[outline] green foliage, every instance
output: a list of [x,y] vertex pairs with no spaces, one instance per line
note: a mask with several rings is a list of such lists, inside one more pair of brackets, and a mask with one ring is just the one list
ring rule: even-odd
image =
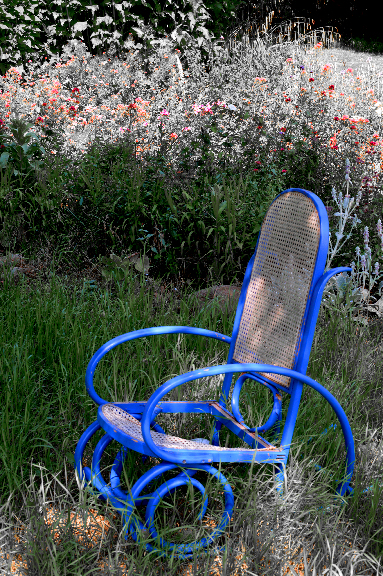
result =
[[350,43],[349,43],[353,50],[358,51],[369,53],[382,54],[383,52],[383,42],[378,40],[374,40],[356,37],[351,39]]
[[[128,253],[146,251],[156,274],[179,274],[181,267],[186,274],[196,274],[197,278],[215,277],[232,281],[233,276],[241,272],[241,264],[248,260],[254,248],[254,241],[269,203],[280,190],[282,183],[273,168],[262,172],[262,185],[258,185],[261,177],[243,177],[228,172],[200,174],[190,186],[169,186],[170,171],[159,159],[143,171],[136,166],[129,146],[107,146],[100,148],[96,145],[85,156],[82,166],[75,172],[61,169],[61,193],[49,209],[57,209],[58,219],[54,227],[45,226],[44,231],[65,243],[68,261],[83,252],[92,257],[116,250]],[[33,233],[33,221],[25,207],[32,202],[31,193],[19,198],[18,209],[25,213],[25,226],[29,226],[30,242],[38,242],[38,235]],[[33,190],[40,190],[41,197],[47,198],[54,183],[36,182]]]
[[[297,102],[301,117],[277,111],[272,126],[266,126],[260,114],[248,110],[251,97],[239,89],[232,94],[234,106],[199,121],[192,136],[182,136],[183,120],[177,115],[177,145],[169,139],[170,125],[160,129],[159,148],[137,159],[137,132],[126,132],[122,141],[110,143],[97,138],[79,162],[64,151],[64,134],[49,128],[52,117],[44,121],[44,148],[33,148],[27,140],[6,149],[12,151],[0,171],[0,241],[5,248],[31,253],[38,247],[53,245],[61,265],[64,252],[71,267],[77,263],[82,274],[90,259],[100,266],[102,281],[73,281],[64,289],[52,271],[49,286],[12,284],[9,273],[0,278],[0,318],[3,353],[0,357],[0,422],[3,432],[0,444],[0,494],[16,506],[18,518],[32,528],[25,541],[32,571],[43,573],[69,566],[97,575],[96,558],[75,543],[68,518],[61,544],[56,544],[42,519],[41,504],[33,487],[42,483],[42,473],[27,490],[22,479],[27,461],[41,462],[66,485],[65,455],[73,463],[73,447],[94,417],[83,385],[84,371],[93,351],[115,335],[153,325],[200,325],[229,335],[234,318],[206,309],[196,316],[188,297],[152,280],[169,274],[201,284],[242,280],[244,266],[251,256],[263,217],[273,197],[287,187],[303,187],[318,193],[324,201],[329,193],[322,180],[327,169],[335,186],[342,182],[333,164],[338,157],[323,152],[309,124],[317,112],[309,94]],[[296,429],[304,443],[308,428],[318,439],[302,451],[307,461],[295,459],[302,446],[292,446],[289,464],[288,498],[283,504],[270,502],[272,471],[264,467],[256,479],[247,467],[225,465],[225,472],[239,497],[222,568],[232,575],[239,548],[245,551],[248,572],[261,573],[279,573],[287,555],[284,547],[279,560],[269,542],[271,524],[275,538],[298,542],[295,519],[298,508],[304,531],[323,505],[325,511],[317,540],[331,539],[341,515],[330,509],[334,481],[329,471],[337,472],[345,451],[339,427],[324,437],[321,432],[333,422],[333,414],[320,397],[305,389]],[[350,420],[357,446],[367,434],[368,426],[381,430],[381,362],[381,326],[356,325],[351,316],[354,295],[345,277],[337,277],[325,296],[308,369],[310,374],[340,398]],[[204,366],[223,363],[227,349],[222,342],[172,336],[146,339],[111,352],[97,367],[96,389],[110,400],[145,399],[171,375]],[[349,537],[351,518],[363,534],[364,543],[371,538],[377,555],[382,553],[380,526],[382,493],[377,485],[365,495],[362,490],[381,474],[381,468],[361,473],[358,460],[352,509],[344,508],[344,527]],[[64,41],[83,32],[88,45],[93,30],[100,50],[108,46],[113,30],[105,21],[78,31],[50,15],[39,41],[47,42],[50,24],[61,27]],[[259,424],[268,416],[269,392],[248,387],[241,397],[241,412]],[[127,542],[123,556],[143,574],[175,573],[174,564],[160,566],[138,547]],[[179,435],[208,436],[209,424],[205,419],[179,420],[171,416]],[[148,20],[142,36],[147,48],[140,62],[150,70],[160,62]],[[319,545],[319,569],[349,561],[350,574],[356,572],[351,560]],[[264,50],[254,56],[273,75],[276,86],[286,54],[273,58]],[[65,87],[85,86],[85,65],[66,71]],[[97,106],[113,96],[120,87],[111,74],[98,94]],[[221,97],[228,81],[223,72],[202,103]],[[380,196],[368,198],[373,226],[381,215]],[[125,470],[129,489],[133,470],[144,465],[131,457]],[[310,450],[315,443],[315,461],[329,469],[313,474]],[[68,3],[68,14],[80,23],[87,11],[74,12],[75,3]],[[201,398],[199,386],[186,389],[187,398]],[[152,18],[160,17],[160,8],[142,4]],[[113,545],[110,539],[97,549],[97,559]],[[124,24],[113,15],[113,24],[119,22],[118,30],[126,39]],[[21,38],[16,42],[25,57],[29,49]],[[121,95],[124,103],[132,102],[132,89]],[[71,503],[77,489],[72,468]],[[49,43],[59,49],[61,40],[57,34]],[[187,46],[187,33],[173,45]],[[110,466],[116,454],[105,450]],[[158,74],[158,86],[166,85],[167,79]],[[243,119],[249,122],[246,131],[238,128]],[[157,99],[159,108],[166,106],[166,97]],[[267,530],[260,548],[260,530]],[[43,153],[55,147],[57,156]],[[99,505],[93,498],[84,507]],[[205,573],[208,566],[204,559],[201,573]],[[62,506],[62,495],[54,501]],[[26,129],[20,136],[31,137]]]
[[[37,155],[45,155],[45,149],[38,144],[39,136],[34,132],[28,131],[34,124],[22,122],[17,116],[9,126],[1,128],[4,123],[0,120],[0,168],[5,168],[8,163],[14,163],[18,166],[19,170],[14,169],[13,172],[14,175],[22,174],[22,170],[33,168],[37,171],[43,164],[43,160],[32,162],[32,156]],[[31,138],[35,140],[30,145],[28,142]],[[8,128],[8,134],[5,132]],[[13,134],[11,137],[11,131]]]
[[178,48],[195,43],[204,49],[204,59],[212,49],[211,38],[218,38],[227,27],[235,12],[237,0],[209,1],[206,7],[201,0],[193,0],[189,3],[183,0],[183,8],[174,12],[174,4],[168,0],[159,3],[134,0],[130,3],[116,4],[105,0],[90,8],[84,0],[78,1],[70,0],[64,4],[59,0],[47,3],[33,4],[25,0],[21,3],[15,0],[10,0],[5,7],[0,5],[0,39],[4,54],[0,63],[0,73],[4,74],[10,66],[22,64],[28,70],[27,59],[32,56],[36,62],[44,63],[44,57],[41,53],[42,45],[47,55],[58,61],[60,52],[70,39],[83,39],[90,53],[100,55],[102,51],[115,44],[115,50],[119,53],[134,46],[132,39],[143,43],[136,46],[145,50],[145,63],[158,42],[154,39],[169,33]]
[[[84,373],[90,358],[99,347],[114,336],[154,325],[199,325],[228,335],[233,326],[233,314],[214,316],[206,310],[194,316],[186,292],[178,302],[174,290],[165,290],[162,303],[157,297],[160,287],[146,283],[141,272],[128,264],[129,274],[119,277],[114,293],[106,286],[77,279],[68,285],[53,273],[47,283],[38,281],[31,286],[4,280],[0,294],[1,344],[4,352],[0,357],[0,462],[2,552],[19,553],[37,573],[84,574],[84,565],[90,574],[106,574],[97,561],[102,559],[117,569],[122,564],[136,567],[137,574],[157,575],[159,562],[132,541],[120,547],[116,544],[122,526],[109,503],[98,500],[87,489],[79,493],[73,467],[73,451],[82,433],[95,419],[96,408],[85,392]],[[366,468],[358,453],[364,442],[381,429],[382,411],[380,358],[381,326],[362,326],[359,332],[347,316],[321,310],[307,372],[341,400],[355,436],[356,457],[355,494],[341,509],[333,501],[333,484],[345,456],[341,427],[333,428],[334,414],[320,395],[304,388],[288,465],[287,497],[282,502],[274,498],[273,471],[269,465],[253,467],[225,464],[220,469],[233,487],[236,505],[225,553],[229,574],[235,574],[235,560],[242,549],[248,572],[277,574],[287,561],[291,567],[299,563],[293,552],[305,542],[310,552],[315,545],[309,567],[316,566],[318,574],[331,564],[349,576],[368,558],[375,574],[382,551],[381,522],[382,507],[381,470],[373,452],[366,454]],[[136,340],[112,349],[97,365],[94,385],[101,397],[111,401],[146,400],[160,384],[178,373],[224,363],[229,346],[221,341],[189,336],[169,335]],[[262,424],[273,406],[271,392],[248,381],[239,399],[246,424]],[[171,414],[157,420],[164,429],[181,437],[209,437],[211,420],[192,415]],[[179,400],[217,398],[221,382],[203,379],[181,389]],[[129,453],[122,475],[121,488],[129,490],[138,475],[154,464]],[[176,502],[182,513],[185,494],[177,490],[171,499],[163,502],[156,520],[161,528],[170,529]],[[102,473],[106,482],[119,446],[114,442],[104,450]],[[17,521],[29,528],[17,544],[9,539]],[[186,565],[163,559],[162,571],[170,576]],[[181,519],[197,531],[202,526],[195,520],[202,502],[195,500],[195,515]],[[100,430],[85,451],[84,463],[90,464],[90,454],[103,435]],[[110,530],[101,530],[96,541],[96,516],[110,522]],[[223,501],[214,486],[208,488],[216,511]],[[208,555],[193,572],[199,576],[206,572]],[[288,547],[275,547],[276,538],[290,543]],[[124,267],[122,258],[115,257],[116,270]],[[49,511],[52,505],[58,512],[54,523]],[[288,409],[288,395],[284,395],[284,420]],[[76,524],[68,512],[78,512]],[[299,510],[300,523],[291,522]],[[193,494],[186,494],[187,502],[193,503]],[[326,468],[316,472],[316,462]],[[162,512],[169,522],[163,527]],[[353,560],[347,543],[353,541],[352,549]],[[373,483],[373,490],[363,493]],[[328,538],[332,549],[325,546]]]
[[103,257],[102,262],[103,266],[102,271],[102,276],[108,280],[112,279],[118,281],[126,280],[128,274],[131,274],[133,269],[143,274],[147,275],[149,272],[150,265],[148,257],[146,255],[142,257],[138,254],[130,255],[129,257],[121,258],[114,254],[111,254],[110,257]]

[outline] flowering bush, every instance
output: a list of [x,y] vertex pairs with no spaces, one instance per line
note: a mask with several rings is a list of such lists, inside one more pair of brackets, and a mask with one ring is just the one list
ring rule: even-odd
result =
[[[47,199],[54,189],[59,208],[57,219],[62,225],[61,238],[76,233],[76,251],[92,237],[92,254],[98,245],[107,250],[109,246],[136,251],[143,240],[154,257],[176,265],[185,258],[195,258],[198,264],[213,257],[237,262],[250,256],[266,205],[282,190],[291,187],[308,188],[325,200],[332,197],[329,179],[341,181],[344,150],[350,158],[347,174],[371,184],[375,176],[372,169],[380,155],[383,161],[382,141],[370,117],[342,114],[350,99],[351,89],[346,91],[336,76],[330,76],[331,67],[308,61],[294,48],[291,58],[287,58],[280,77],[255,76],[245,56],[234,50],[230,62],[194,77],[182,69],[180,53],[173,51],[174,45],[164,40],[158,53],[151,56],[147,74],[134,68],[135,54],[126,56],[126,61],[83,58],[81,63],[72,53],[68,62],[60,63],[44,77],[21,84],[21,77],[12,70],[1,79],[0,111],[5,123],[15,109],[24,117],[32,118],[44,141],[46,170],[50,182],[30,182],[29,193],[24,187],[24,203],[30,203],[36,197]],[[345,197],[337,195],[342,224],[334,229],[330,244],[332,265],[345,249],[347,256],[354,250],[352,233],[358,230],[356,217],[365,224],[364,210],[369,210],[371,193],[364,188],[356,201],[350,202],[347,188]],[[358,103],[376,105],[372,89],[358,92]],[[62,137],[62,145],[52,146],[46,128],[54,127],[58,138]],[[60,172],[52,161],[55,156],[66,166]],[[133,179],[129,161],[132,156],[138,171]],[[329,207],[330,223],[336,219]],[[146,230],[145,241],[139,229]],[[354,226],[349,218],[352,211]]]

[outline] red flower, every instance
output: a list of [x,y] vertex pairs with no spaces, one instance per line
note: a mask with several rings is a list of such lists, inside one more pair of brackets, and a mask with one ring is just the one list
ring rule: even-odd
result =
[[334,85],[330,85],[329,88],[329,90],[334,90]]
[[314,80],[314,78],[309,78],[309,82],[313,82]]

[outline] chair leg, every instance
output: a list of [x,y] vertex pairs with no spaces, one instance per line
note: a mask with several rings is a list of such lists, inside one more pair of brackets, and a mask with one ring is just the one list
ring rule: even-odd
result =
[[349,484],[349,482],[342,482],[337,486],[336,491],[336,495],[343,496],[351,496],[354,494],[354,490]]
[[278,463],[274,465],[276,467],[278,471],[275,475],[275,488],[278,494],[283,498],[284,488],[285,466],[285,463]]
[[[175,464],[163,462],[146,472],[134,485],[129,494],[120,488],[123,465],[128,449],[122,446],[115,458],[110,474],[110,486],[106,484],[101,472],[100,464],[103,453],[113,439],[106,433],[99,441],[94,451],[92,461],[92,467],[82,467],[82,459],[85,448],[89,440],[100,428],[96,421],[82,434],[75,451],[75,466],[80,481],[92,488],[93,494],[98,498],[109,501],[117,512],[121,514],[127,540],[129,531],[135,541],[140,542],[142,537],[137,534],[148,529],[152,538],[157,541],[157,547],[147,543],[143,543],[148,551],[152,551],[161,556],[165,556],[175,554],[181,559],[191,558],[196,552],[202,552],[223,533],[233,513],[234,498],[231,486],[221,472],[212,466],[206,465],[196,465],[192,468],[183,470],[175,477],[164,483],[152,493],[139,497],[143,490],[166,472],[179,467]],[[198,517],[199,521],[204,517],[208,504],[204,486],[193,477],[199,469],[213,476],[221,483],[225,500],[225,508],[219,523],[213,532],[206,538],[186,544],[177,544],[168,542],[159,536],[154,526],[154,515],[161,500],[165,495],[173,493],[178,487],[190,483],[201,492],[204,500]],[[135,506],[146,505],[146,516],[144,525],[134,513]]]
[[215,446],[219,446],[219,437],[220,431],[222,427],[222,423],[218,421],[215,422],[215,424],[212,439],[212,445]]
[[[129,530],[133,539],[137,542],[142,541],[137,531],[149,530],[152,537],[157,540],[158,548],[147,543],[143,543],[148,551],[156,552],[160,556],[165,556],[175,554],[182,559],[190,558],[197,552],[206,551],[206,547],[222,535],[232,515],[234,503],[234,497],[231,487],[224,476],[214,467],[207,465],[199,465],[183,471],[175,477],[163,484],[152,493],[146,510],[145,525],[134,515],[134,505],[139,499],[139,495],[145,487],[166,472],[178,467],[176,465],[163,462],[145,473],[135,484],[131,490],[131,497],[134,504],[129,504],[122,514],[127,538]],[[204,495],[205,490],[202,484],[193,478],[197,470],[202,470],[214,476],[221,482],[225,498],[225,508],[220,522],[214,531],[206,538],[187,544],[176,544],[168,542],[159,536],[154,526],[154,515],[160,501],[167,493],[172,493],[177,487],[190,483]],[[207,498],[204,498],[199,517],[201,521],[207,509]]]
[[[83,468],[82,463],[83,454],[86,446],[90,439],[101,427],[97,421],[89,426],[84,432],[81,437],[76,447],[74,457],[74,461],[78,484],[84,487],[85,485],[92,486],[92,475],[91,470],[88,466]],[[105,495],[96,491],[92,491],[93,495],[98,498],[103,500],[107,499]]]

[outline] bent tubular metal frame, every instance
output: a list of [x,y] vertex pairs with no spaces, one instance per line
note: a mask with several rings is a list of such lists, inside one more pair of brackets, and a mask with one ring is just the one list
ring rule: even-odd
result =
[[[122,516],[127,538],[129,533],[136,541],[140,540],[139,532],[147,529],[158,546],[145,543],[147,549],[161,555],[174,554],[186,558],[203,550],[223,533],[232,515],[234,502],[232,490],[224,476],[213,465],[226,462],[271,463],[277,467],[276,488],[282,493],[284,475],[304,385],[311,387],[326,399],[336,414],[343,432],[346,450],[345,475],[336,488],[336,493],[341,496],[353,493],[350,485],[355,459],[354,443],[351,429],[345,413],[340,404],[329,391],[306,374],[319,309],[325,285],[333,275],[352,270],[345,266],[324,272],[327,255],[329,234],[327,213],[320,199],[310,192],[299,189],[288,189],[275,199],[270,208],[281,198],[280,204],[275,204],[273,220],[284,210],[283,202],[294,196],[314,205],[320,226],[314,264],[309,276],[304,272],[304,279],[309,278],[309,287],[291,367],[281,366],[263,361],[243,344],[246,334],[239,339],[241,323],[248,313],[248,290],[254,290],[254,269],[265,256],[278,260],[267,244],[267,225],[263,226],[254,253],[247,267],[235,318],[232,337],[201,328],[182,326],[170,326],[142,329],[114,338],[102,346],[93,356],[88,365],[85,378],[87,391],[98,406],[97,420],[81,436],[75,451],[75,466],[80,481],[89,485],[95,495],[104,500],[108,499]],[[93,384],[94,372],[101,359],[116,346],[140,338],[173,333],[209,337],[229,344],[227,364],[195,370],[175,377],[161,385],[146,402],[109,403],[95,392]],[[154,515],[161,498],[188,483],[201,492],[203,499],[199,519],[205,515],[207,504],[204,486],[194,477],[198,469],[203,471],[222,484],[225,501],[225,508],[218,526],[209,537],[187,544],[175,544],[167,542],[158,535],[154,525]],[[209,413],[215,421],[211,445],[170,436],[155,422],[159,413]],[[273,394],[273,406],[268,420],[260,427],[247,427],[239,410],[239,398],[245,380],[266,386]],[[217,375],[225,375],[219,400],[193,401],[163,401],[164,396],[174,389],[188,382]],[[129,494],[121,489],[121,473],[128,449],[141,454],[143,458],[150,456],[161,459],[161,463],[144,474],[134,485]],[[103,479],[100,468],[101,456],[113,439],[121,445],[111,469],[109,485]],[[259,434],[272,428],[275,434],[279,434],[282,420],[282,400],[283,392],[291,396],[279,448]],[[223,425],[248,444],[249,448],[220,448],[219,435]],[[81,466],[85,447],[91,438],[101,427],[105,433],[94,450],[91,468]],[[180,474],[163,484],[153,493],[139,496],[155,479],[176,468],[180,469]],[[134,514],[135,506],[146,504],[145,525]],[[234,384],[230,407],[227,401],[232,385],[233,375],[240,375]],[[303,291],[304,282],[300,279],[299,290]],[[255,358],[256,361],[240,361],[244,358]],[[291,279],[286,277],[287,286]],[[312,220],[311,211],[307,217]]]

